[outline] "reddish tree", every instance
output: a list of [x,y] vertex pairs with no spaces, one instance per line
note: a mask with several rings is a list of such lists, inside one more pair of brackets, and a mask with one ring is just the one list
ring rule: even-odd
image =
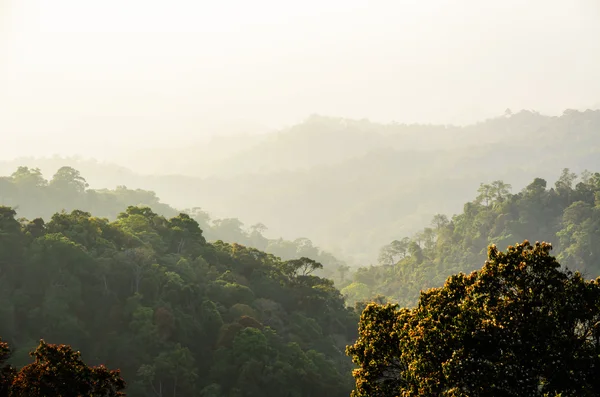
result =
[[[124,396],[125,382],[120,375],[120,370],[109,370],[103,366],[91,367],[86,365],[80,358],[80,353],[72,350],[71,346],[48,344],[42,340],[37,348],[31,355],[36,361],[24,367],[12,377],[8,395],[12,397],[41,397],[48,396],[71,397],[97,396],[110,397]],[[3,391],[7,385],[3,384]]]

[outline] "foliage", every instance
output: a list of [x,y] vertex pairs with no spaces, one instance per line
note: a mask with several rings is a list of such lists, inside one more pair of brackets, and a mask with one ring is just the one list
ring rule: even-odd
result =
[[364,267],[357,269],[345,283],[340,283],[339,287],[343,289],[352,282],[364,284],[368,290],[356,295],[349,294],[350,302],[371,298],[380,294],[388,297],[402,306],[410,307],[415,304],[421,290],[443,284],[445,278],[453,274],[475,270],[473,264],[480,263],[485,259],[486,247],[490,244],[495,244],[501,248],[525,239],[553,241],[558,259],[565,266],[580,271],[587,276],[595,277],[600,275],[599,246],[597,242],[600,238],[600,173],[585,172],[578,176],[565,168],[553,187],[548,187],[545,179],[537,178],[516,194],[507,193],[511,186],[501,181],[481,185],[478,196],[472,201],[465,204],[463,212],[450,218],[440,214],[433,218],[431,226],[409,237],[393,241],[381,248],[379,266]]
[[356,386],[353,396],[383,397],[388,396],[594,396],[600,394],[600,380],[596,374],[600,362],[600,278],[586,282],[580,274],[561,270],[558,262],[549,253],[551,245],[537,242],[533,247],[526,241],[501,253],[494,245],[489,248],[488,259],[482,269],[467,275],[461,273],[447,279],[443,287],[422,292],[417,306],[412,309],[399,309],[397,304],[369,304],[361,315],[358,341],[347,350],[359,368],[354,371]]
[[[33,363],[25,366],[18,371],[7,365],[0,370],[0,396],[13,397],[37,397],[56,396],[65,397],[98,396],[113,397],[124,396],[125,383],[118,370],[108,370],[105,366],[89,367],[80,360],[80,353],[72,350],[70,346],[48,344],[42,340],[37,348],[30,355],[35,359]],[[5,343],[0,341],[0,366],[10,357],[10,351]]]
[[[14,209],[0,206],[0,332],[15,348],[12,364],[25,365],[22,352],[42,337],[47,341],[69,345],[83,352],[86,362],[120,368],[128,384],[127,395],[134,397],[152,395],[167,397],[198,395],[236,396],[242,389],[244,396],[278,396],[281,390],[293,390],[296,396],[345,396],[351,391],[351,362],[342,349],[356,337],[357,313],[346,307],[343,298],[332,282],[310,273],[323,267],[319,262],[305,257],[287,261],[253,248],[223,242],[207,243],[200,225],[189,215],[184,213],[167,218],[146,207],[130,206],[112,221],[81,210],[56,213],[48,221],[17,219]],[[24,367],[15,379],[14,390],[31,390],[30,379],[44,379],[45,368],[54,368],[53,377],[65,377],[73,371],[83,374],[77,395],[96,395],[91,390],[117,380],[99,367],[84,367],[77,354],[68,347],[42,343],[35,352],[36,362]],[[57,389],[40,389],[37,395],[68,395]],[[2,379],[12,376],[9,369],[0,372]],[[7,357],[1,344],[0,357]]]
[[[31,219],[51,218],[58,210],[68,213],[77,210],[87,214],[92,213],[98,218],[116,219],[124,208],[131,206],[148,208],[157,214],[168,218],[175,217],[173,229],[177,231],[169,243],[174,245],[171,250],[195,250],[189,244],[196,244],[198,231],[189,229],[193,221],[208,241],[222,241],[241,244],[273,254],[285,260],[307,257],[326,266],[317,270],[315,274],[328,278],[339,279],[338,269],[346,267],[345,263],[315,246],[309,238],[298,238],[292,241],[281,239],[268,239],[264,235],[268,227],[261,223],[254,224],[247,228],[238,218],[212,219],[210,215],[198,206],[180,211],[161,202],[154,192],[140,189],[131,190],[124,186],[118,186],[114,189],[90,189],[86,180],[77,169],[67,166],[60,167],[49,182],[44,178],[39,168],[20,167],[9,177],[0,177],[0,204],[18,209],[19,216]],[[128,223],[128,227],[143,227],[138,223],[143,222],[141,213],[135,213],[133,218],[123,222]],[[30,225],[31,232],[35,233],[38,229],[34,223]]]

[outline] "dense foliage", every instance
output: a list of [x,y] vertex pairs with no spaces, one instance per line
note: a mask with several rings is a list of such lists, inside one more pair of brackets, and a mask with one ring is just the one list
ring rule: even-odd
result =
[[0,206],[0,333],[15,349],[11,362],[17,366],[26,364],[27,354],[41,338],[53,343],[69,344],[82,352],[87,362],[120,368],[128,386],[127,394],[134,397],[156,394],[160,396],[280,396],[283,389],[291,396],[345,396],[351,391],[350,362],[343,348],[356,337],[357,313],[345,306],[343,298],[330,281],[311,274],[322,265],[308,257],[286,261],[252,248],[223,242],[207,243],[197,222],[185,213],[168,219],[145,207],[131,206],[112,222],[79,210],[57,213],[48,221],[17,219],[15,210]]
[[537,178],[515,195],[510,193],[511,186],[501,181],[481,185],[476,199],[465,204],[463,212],[450,218],[441,214],[434,216],[430,226],[413,236],[394,241],[380,249],[380,265],[360,268],[341,286],[350,301],[360,301],[380,295],[408,307],[416,303],[420,290],[442,285],[446,278],[459,272],[472,272],[485,258],[487,245],[495,244],[502,249],[525,239],[553,241],[558,258],[562,264],[592,277],[600,275],[599,249],[600,233],[600,173],[585,172],[578,176],[565,169],[553,188],[548,188],[545,179]]
[[63,397],[79,397],[90,396],[117,397],[126,395],[121,391],[125,388],[125,383],[118,370],[109,370],[103,366],[91,367],[84,364],[80,358],[80,353],[73,351],[70,346],[48,344],[42,340],[37,348],[31,354],[35,361],[18,370],[6,363],[11,353],[7,343],[0,340],[0,397],[46,397],[50,396]]
[[597,396],[600,392],[598,370],[600,363],[600,279],[585,281],[580,274],[560,270],[560,265],[549,253],[551,246],[545,243],[531,245],[526,242],[509,248],[506,253],[499,252],[495,246],[490,247],[488,260],[481,270],[467,275],[462,273],[448,278],[443,287],[422,292],[416,308],[399,310],[397,305],[369,304],[361,315],[359,340],[347,350],[359,367],[354,373],[356,381],[355,397],[432,396],[524,396]]
[[155,212],[168,217],[177,216],[177,210],[161,202],[154,192],[138,189],[133,190],[123,186],[117,186],[114,190],[104,189],[88,189],[88,183],[79,171],[69,166],[61,166],[48,181],[39,168],[30,168],[26,166],[20,166],[9,176],[0,176],[0,205],[15,207],[21,217],[32,219],[39,217],[47,218],[62,210],[70,211],[76,209],[90,212],[104,218],[115,219],[123,209],[130,205],[141,205],[151,207]]
[[[9,363],[38,371],[27,356],[41,338],[82,350],[86,362],[122,369],[128,395],[229,397],[246,396],[343,396],[352,390],[351,363],[342,350],[356,340],[357,313],[363,310],[358,341],[347,350],[358,365],[355,396],[422,395],[539,395],[596,395],[599,389],[588,369],[597,367],[597,282],[587,283],[578,275],[560,271],[545,245],[517,245],[504,255],[493,248],[484,269],[465,277],[486,259],[486,249],[492,242],[502,248],[525,239],[553,241],[560,263],[592,277],[600,274],[597,243],[600,237],[600,173],[575,174],[566,169],[551,189],[545,179],[556,164],[576,164],[577,169],[597,165],[599,112],[567,112],[556,119],[525,111],[466,127],[377,125],[369,122],[316,117],[236,156],[244,173],[231,168],[228,178],[144,177],[135,185],[175,191],[190,206],[197,204],[256,220],[264,219],[279,232],[287,227],[316,237],[337,251],[369,259],[378,243],[410,231],[437,210],[446,212],[464,201],[465,187],[489,177],[494,182],[479,185],[478,196],[453,217],[436,214],[428,228],[382,247],[377,265],[353,270],[306,238],[291,240],[265,238],[266,226],[257,222],[246,228],[238,218],[213,219],[201,208],[179,210],[160,202],[155,193],[135,188],[91,189],[78,170],[64,165],[47,181],[38,168],[19,167],[9,177],[0,177],[0,334],[15,348]],[[307,168],[257,170],[256,153],[275,153],[286,160],[298,155]],[[331,157],[313,155],[319,139],[338,147],[341,139],[351,143],[349,151]],[[14,381],[17,370],[7,365],[0,373],[4,385]],[[525,187],[515,194],[498,172],[502,165],[513,186]],[[68,347],[62,356],[79,360]],[[537,145],[523,145],[523,138],[536,139]],[[506,150],[496,148],[500,137]]]
[[[98,217],[115,220],[120,212],[129,205],[146,206],[158,214],[170,218],[178,215],[180,211],[171,206],[161,202],[154,192],[140,189],[129,189],[125,186],[118,186],[114,189],[90,189],[86,180],[79,171],[69,166],[61,166],[49,180],[45,179],[39,168],[20,166],[9,176],[0,177],[0,205],[10,206],[17,209],[19,216],[31,219],[40,218],[49,219],[55,212],[78,210],[89,212]],[[209,241],[223,241],[251,247],[267,252],[286,260],[302,257],[310,257],[326,266],[316,274],[327,278],[338,279],[347,271],[347,265],[329,253],[317,248],[309,238],[298,238],[292,241],[281,238],[271,239],[264,236],[267,227],[261,223],[252,224],[248,229],[238,218],[212,219],[210,214],[198,207],[181,210],[199,223],[205,237]]]

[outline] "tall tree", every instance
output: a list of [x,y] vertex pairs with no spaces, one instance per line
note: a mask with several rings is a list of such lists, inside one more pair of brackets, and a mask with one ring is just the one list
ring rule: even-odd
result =
[[79,171],[69,166],[63,166],[55,173],[49,184],[50,187],[56,190],[61,190],[63,194],[67,194],[71,192],[76,193],[83,193],[88,186],[89,186],[86,180],[81,175]]
[[459,274],[448,279],[443,287],[422,292],[417,308],[400,310],[397,305],[368,305],[361,316],[358,341],[346,350],[359,367],[354,373],[356,384],[354,397],[419,396],[596,396],[600,391],[600,379],[597,374],[600,363],[600,280],[585,281],[580,274],[561,270],[558,262],[550,255],[551,245],[544,243],[531,245],[526,241],[501,253],[494,245],[489,248],[488,259],[482,269],[469,275]]

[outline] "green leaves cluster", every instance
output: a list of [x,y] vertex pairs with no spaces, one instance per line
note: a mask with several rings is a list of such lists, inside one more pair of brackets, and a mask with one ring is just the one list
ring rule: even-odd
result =
[[[9,206],[18,210],[19,216],[31,219],[43,218],[47,219],[62,211],[71,212],[75,210],[93,214],[97,217],[115,220],[123,210],[129,206],[146,207],[157,214],[168,218],[177,217],[181,212],[161,202],[154,192],[140,189],[129,189],[124,186],[118,186],[114,189],[89,189],[86,179],[75,169],[69,166],[60,167],[50,180],[46,180],[39,169],[21,166],[9,176],[0,177],[0,205]],[[181,210],[201,227],[205,239],[209,241],[222,241],[240,244],[268,252],[285,260],[307,257],[327,266],[314,273],[324,277],[336,279],[346,270],[346,265],[329,253],[317,248],[309,238],[298,238],[294,240],[268,239],[263,235],[267,228],[264,224],[258,223],[247,227],[237,218],[214,219],[205,211],[198,207]],[[176,245],[169,248],[175,251],[184,249],[184,243],[180,240],[171,242]],[[183,223],[188,222],[182,218]]]
[[[49,221],[17,219],[14,209],[0,206],[0,334],[14,346],[14,353],[9,361],[17,366],[26,365],[27,354],[41,337],[52,343],[67,344],[83,352],[86,362],[120,368],[128,386],[127,395],[134,396],[160,395],[164,397],[198,395],[223,396],[279,396],[282,390],[289,390],[292,396],[345,396],[351,391],[351,361],[344,355],[344,347],[355,338],[358,317],[353,309],[345,307],[344,300],[331,281],[311,274],[324,266],[308,257],[287,261],[253,248],[221,242],[207,243],[199,225],[188,213],[166,218],[145,207],[130,206],[113,221],[79,210],[54,214]],[[75,362],[75,355],[60,349],[66,361]]]
[[501,253],[492,245],[489,250],[488,260],[481,270],[466,275],[461,273],[447,279],[443,287],[423,291],[414,309],[399,309],[397,305],[368,304],[361,317],[358,342],[346,349],[359,367],[354,372],[357,386],[352,396],[541,396],[596,396],[600,391],[600,380],[597,375],[600,358],[600,280],[585,281],[580,274],[561,270],[558,262],[549,254],[551,247],[545,243],[531,245],[526,241]]
[[460,272],[471,272],[477,268],[473,265],[485,261],[487,245],[494,244],[502,248],[526,239],[553,242],[557,257],[563,265],[580,271],[587,276],[594,277],[600,275],[599,249],[600,231],[600,173],[585,172],[578,176],[565,168],[553,187],[549,187],[544,179],[536,178],[518,193],[509,194],[510,185],[500,181],[481,185],[478,196],[471,202],[465,203],[463,212],[450,218],[440,214],[434,216],[430,226],[412,236],[394,241],[381,248],[379,265],[358,269],[346,283],[339,286],[350,301],[366,301],[378,295],[385,296],[392,301],[408,307],[415,304],[422,289],[442,285],[447,277]]

